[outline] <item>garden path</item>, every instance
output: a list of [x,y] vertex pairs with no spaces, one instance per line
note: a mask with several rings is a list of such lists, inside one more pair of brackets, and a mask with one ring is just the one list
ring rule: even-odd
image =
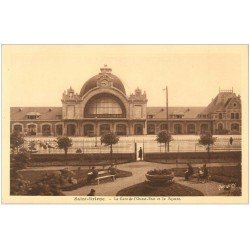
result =
[[[85,186],[75,190],[71,191],[65,191],[64,194],[68,196],[84,196],[89,193],[91,188],[94,188],[96,191],[96,196],[115,196],[118,191],[125,188],[145,181],[146,179],[145,175],[147,171],[154,169],[172,168],[177,166],[170,164],[163,164],[140,161],[136,162],[128,163],[119,165],[119,169],[127,171],[131,171],[133,175],[130,177],[120,178],[113,182],[109,182],[98,185]],[[182,184],[201,191],[204,195],[213,196],[220,195],[223,193],[219,189],[219,183],[211,181],[207,183],[187,182],[182,179],[184,178],[179,177],[175,177],[175,182]]]

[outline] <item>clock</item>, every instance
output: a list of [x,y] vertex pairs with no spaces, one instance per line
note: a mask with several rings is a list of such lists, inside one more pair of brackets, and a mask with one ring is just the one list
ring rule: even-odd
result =
[[104,80],[99,84],[103,87],[105,87],[109,86],[109,85],[108,81]]

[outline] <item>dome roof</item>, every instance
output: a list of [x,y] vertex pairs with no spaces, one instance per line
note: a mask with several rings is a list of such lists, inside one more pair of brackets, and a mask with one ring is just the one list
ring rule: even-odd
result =
[[103,69],[102,67],[101,69],[101,73],[92,77],[88,80],[85,83],[81,89],[80,94],[80,96],[82,96],[92,89],[98,87],[101,82],[102,84],[102,81],[108,82],[115,88],[119,90],[126,95],[126,92],[123,84],[121,80],[116,76],[111,73],[112,72],[111,68],[107,68],[106,64]]

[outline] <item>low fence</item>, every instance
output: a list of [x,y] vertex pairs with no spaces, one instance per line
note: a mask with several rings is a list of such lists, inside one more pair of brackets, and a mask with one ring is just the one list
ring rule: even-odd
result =
[[[106,154],[110,152],[110,146],[107,146],[103,144],[101,144],[100,140],[94,141],[96,140],[90,139],[74,139],[73,137],[72,141],[72,145],[68,150],[68,154],[82,153],[85,154]],[[64,154],[64,150],[63,149],[59,149],[55,140],[56,139],[52,139],[42,140],[41,139],[37,140],[33,139],[34,140],[26,140],[24,144],[24,148],[29,148],[32,142],[33,145],[34,143],[34,148],[33,153],[42,154]],[[120,154],[134,153],[135,151],[135,141],[133,140],[128,140],[124,141],[120,141],[112,147],[113,149],[113,153]]]
[[[144,139],[140,138],[128,138],[121,137],[119,141],[116,145],[113,145],[113,152],[118,154],[135,153],[139,147],[142,147],[144,153],[158,153],[165,152],[165,145],[162,143],[157,143],[154,137]],[[68,149],[68,154],[82,153],[87,154],[106,154],[110,152],[110,147],[104,145],[100,143],[100,138],[82,138],[72,138],[73,145]],[[206,152],[206,147],[199,144],[198,141],[198,136],[195,137],[183,136],[183,138],[179,137],[170,142],[169,147],[169,152]],[[32,142],[34,144],[34,148],[33,153],[42,154],[64,154],[63,150],[58,148],[55,138],[38,139],[34,138],[26,138],[25,140],[24,147],[28,148]],[[222,151],[241,151],[241,138],[234,138],[232,144],[230,144],[229,139],[225,137],[218,137],[214,145],[212,145],[210,150],[211,152]]]
[[[175,140],[170,142],[169,145],[169,152],[206,152],[207,150],[205,146],[199,144],[198,140],[190,139],[189,140],[185,139],[186,140]],[[216,141],[214,145],[211,146],[210,150],[211,152],[222,151],[241,151],[241,139],[237,138],[239,139],[234,139],[233,143],[231,145],[228,139],[221,139]],[[157,143],[154,139],[153,141],[143,141],[143,145],[144,151],[145,153],[149,153],[154,152],[154,153],[167,151],[167,144],[165,149],[165,144],[161,143]]]

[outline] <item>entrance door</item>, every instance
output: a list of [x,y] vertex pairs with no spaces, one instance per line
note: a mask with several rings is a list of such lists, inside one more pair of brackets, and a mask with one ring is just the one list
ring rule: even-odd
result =
[[100,135],[104,135],[103,134],[111,132],[110,131],[110,124],[104,124],[100,125]]
[[67,135],[70,136],[75,136],[76,132],[76,126],[73,124],[68,124],[67,127]]
[[93,124],[88,124],[84,125],[84,136],[90,136],[88,137],[94,136],[94,128]]
[[180,124],[174,124],[174,134],[182,134],[182,125]]
[[143,125],[140,124],[136,124],[134,127],[134,134],[137,135],[143,135]]

